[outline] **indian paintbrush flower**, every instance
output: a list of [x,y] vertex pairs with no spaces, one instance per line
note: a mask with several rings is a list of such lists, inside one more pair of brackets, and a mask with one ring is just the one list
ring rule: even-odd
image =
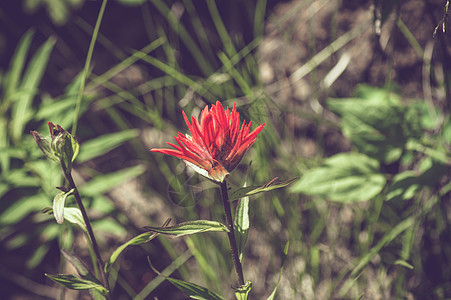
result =
[[70,173],[71,169],[72,163],[75,159],[78,153],[79,149],[79,144],[71,134],[66,131],[59,125],[55,125],[51,122],[48,122],[49,129],[50,133],[51,141],[49,141],[36,131],[31,131],[31,135],[32,134],[37,144],[43,153],[49,158],[57,162],[60,162],[64,169],[64,172]]
[[225,110],[218,100],[215,105],[212,105],[210,109],[206,106],[200,115],[200,122],[196,117],[191,117],[191,124],[183,111],[183,116],[187,125],[191,135],[185,135],[179,132],[174,137],[178,145],[166,143],[176,149],[151,149],[151,151],[161,153],[178,157],[200,174],[220,184],[239,163],[247,150],[250,148],[265,125],[261,124],[250,133],[251,121],[246,125],[245,120],[240,129],[240,116],[236,109],[235,102],[231,111]]

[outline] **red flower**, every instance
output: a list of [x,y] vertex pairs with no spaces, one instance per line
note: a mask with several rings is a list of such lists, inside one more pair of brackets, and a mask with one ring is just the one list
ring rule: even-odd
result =
[[227,107],[226,112],[218,100],[214,106],[213,104],[209,110],[208,105],[201,113],[199,122],[197,118],[191,117],[191,124],[183,111],[183,116],[192,136],[184,135],[179,132],[174,137],[178,145],[166,143],[176,149],[151,149],[151,151],[174,156],[183,159],[185,163],[191,167],[197,172],[206,177],[217,182],[222,182],[225,178],[238,164],[245,153],[255,141],[257,136],[266,124],[261,124],[255,129],[249,133],[252,121],[247,124],[244,123],[240,130],[240,118],[234,103],[231,113]]

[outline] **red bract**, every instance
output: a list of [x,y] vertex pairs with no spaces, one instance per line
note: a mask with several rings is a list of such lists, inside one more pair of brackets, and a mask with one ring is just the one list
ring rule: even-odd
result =
[[166,143],[176,149],[151,149],[151,151],[174,156],[183,159],[185,163],[202,175],[216,182],[222,182],[226,177],[238,164],[245,153],[255,141],[257,136],[266,124],[261,124],[255,129],[249,133],[252,121],[246,125],[244,121],[240,129],[240,118],[234,102],[232,111],[230,113],[228,106],[226,112],[219,101],[209,109],[208,106],[201,112],[200,121],[195,117],[191,117],[191,124],[183,111],[183,115],[191,135],[185,135],[179,132],[174,137],[178,145]]

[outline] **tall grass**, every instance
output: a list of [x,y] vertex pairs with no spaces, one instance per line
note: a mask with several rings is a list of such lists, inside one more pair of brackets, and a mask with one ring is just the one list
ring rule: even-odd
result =
[[[372,20],[344,28],[333,18],[327,38],[317,37],[316,30],[322,29],[325,9],[335,18],[346,12],[337,1],[300,1],[284,13],[275,15],[265,0],[255,1],[251,4],[233,3],[249,16],[247,32],[253,32],[250,40],[241,32],[232,32],[218,1],[195,2],[190,0],[175,2],[152,0],[139,5],[147,33],[145,45],[139,49],[117,48],[97,22],[94,55],[110,49],[115,58],[104,72],[98,72],[89,54],[80,58],[78,69],[86,68],[55,96],[48,94],[41,80],[55,70],[52,59],[65,37],[50,37],[40,42],[33,31],[24,33],[6,70],[1,70],[0,137],[0,233],[1,249],[11,255],[27,255],[22,263],[1,261],[0,276],[30,293],[56,297],[59,293],[38,275],[46,271],[63,271],[64,265],[55,259],[56,243],[62,248],[73,248],[83,256],[90,255],[83,250],[84,241],[79,231],[70,225],[57,226],[41,209],[50,205],[62,178],[57,169],[44,162],[27,131],[42,128],[49,120],[76,131],[82,150],[75,166],[78,182],[93,218],[94,230],[103,233],[99,244],[110,250],[140,232],[145,225],[160,226],[167,216],[178,222],[201,218],[222,221],[219,192],[174,159],[152,155],[147,149],[161,146],[179,131],[186,131],[180,110],[195,115],[206,105],[219,99],[229,105],[234,102],[245,119],[267,124],[262,134],[229,181],[236,186],[246,177],[248,185],[262,184],[277,176],[286,179],[298,176],[305,178],[339,152],[370,153],[350,133],[349,116],[338,106],[346,100],[379,97],[406,98],[389,109],[399,109],[407,116],[392,126],[419,120],[419,128],[393,161],[377,158],[377,173],[386,180],[379,193],[353,201],[336,198],[335,191],[319,194],[305,188],[277,192],[251,198],[250,207],[251,226],[243,263],[246,274],[253,283],[253,298],[268,297],[277,282],[285,243],[289,240],[290,246],[278,292],[279,299],[336,299],[432,297],[438,299],[450,298],[449,233],[449,152],[451,125],[445,103],[449,98],[449,73],[443,56],[428,56],[426,46],[416,39],[423,36],[405,23],[395,10],[386,10],[395,20],[392,31],[386,29],[385,34],[398,34],[408,42],[408,49],[420,56],[420,64],[429,65],[420,83],[433,87],[427,105],[407,95],[393,96],[392,64],[383,64],[387,82],[378,89],[355,87],[362,82],[342,82],[353,62],[350,48],[372,30]],[[148,267],[147,259],[165,275],[170,275],[205,286],[231,299],[233,292],[227,279],[233,271],[225,237],[210,233],[177,240],[162,237],[125,254],[113,268],[117,274],[110,279],[113,295],[141,299],[169,293],[175,299],[184,297]],[[280,40],[292,50],[300,19],[307,10],[308,18],[306,54],[286,73],[282,67],[290,58],[283,45],[270,61],[275,77],[267,83],[262,78],[261,65],[269,60],[262,48],[268,42]],[[89,39],[94,27],[79,19],[69,25],[86,33],[84,38]],[[398,44],[390,39],[392,52],[386,51],[387,61],[394,60]],[[307,84],[309,92],[304,98],[296,96],[296,88]],[[36,282],[35,289],[25,283],[27,277]],[[351,89],[343,96],[339,84]],[[193,194],[187,198],[180,198],[177,192]],[[340,96],[334,106],[329,96]],[[136,81],[126,80],[137,74]]]

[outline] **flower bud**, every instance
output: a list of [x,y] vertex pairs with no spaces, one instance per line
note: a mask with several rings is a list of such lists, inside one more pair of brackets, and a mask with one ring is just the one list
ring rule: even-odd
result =
[[48,122],[50,132],[51,142],[41,136],[37,131],[30,131],[39,147],[44,154],[51,159],[60,163],[65,173],[70,173],[73,162],[78,154],[79,150],[79,144],[71,134],[66,131],[59,125],[55,125],[51,122]]

